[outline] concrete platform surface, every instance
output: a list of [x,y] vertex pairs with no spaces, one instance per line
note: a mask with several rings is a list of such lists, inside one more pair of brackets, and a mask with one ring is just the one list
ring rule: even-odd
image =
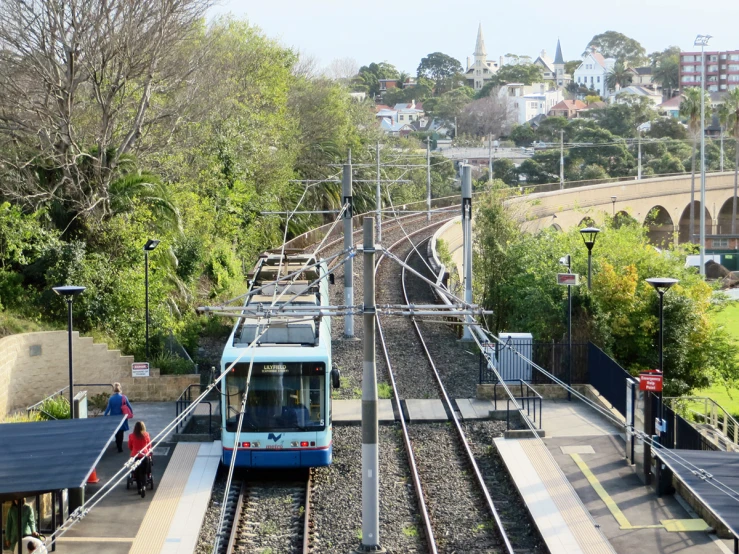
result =
[[441,399],[406,399],[405,403],[408,420],[412,422],[444,422],[448,421],[448,417]]
[[[332,400],[332,419],[335,424],[357,424],[361,423],[361,400],[357,399]],[[395,422],[395,415],[393,409],[393,401],[388,399],[380,399],[378,402],[378,418],[380,422]]]
[[542,403],[542,427],[548,437],[572,437],[622,434],[623,430],[597,412],[591,407],[574,398],[571,402],[566,400],[553,400],[545,399]]
[[490,419],[490,411],[494,409],[493,401],[473,398],[469,399],[456,399],[456,403],[463,420]]
[[548,455],[545,445],[538,439],[513,439],[495,438],[494,442],[551,554],[611,554],[615,551],[597,528],[592,518],[567,480],[558,469],[555,461]]
[[[176,402],[153,402],[147,403],[131,402],[133,410],[133,418],[129,420],[129,426],[132,431],[136,421],[143,420],[146,426],[148,432],[153,440],[176,416]],[[205,408],[207,415],[207,405]],[[171,433],[166,436],[170,437]]]
[[[626,464],[624,456],[625,443],[620,436],[602,434],[597,436],[558,437],[543,439],[548,449],[618,554],[654,553],[685,554],[716,554],[734,551],[725,549],[731,544],[701,531],[685,532],[669,532],[661,523],[667,520],[685,520],[691,517],[674,496],[657,496],[652,488],[643,486],[633,469]],[[591,472],[608,497],[608,502],[603,500],[582,470]],[[578,466],[577,459],[583,463],[583,467]]]

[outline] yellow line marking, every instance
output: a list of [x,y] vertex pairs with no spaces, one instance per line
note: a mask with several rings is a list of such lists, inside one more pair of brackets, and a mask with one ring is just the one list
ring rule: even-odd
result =
[[703,519],[685,519],[661,520],[661,525],[653,525],[635,526],[631,524],[612,498],[605,490],[597,478],[582,459],[580,455],[576,453],[571,453],[570,455],[601,499],[606,505],[619,524],[621,530],[658,529],[664,529],[669,532],[685,532],[694,531],[706,532],[710,527]]

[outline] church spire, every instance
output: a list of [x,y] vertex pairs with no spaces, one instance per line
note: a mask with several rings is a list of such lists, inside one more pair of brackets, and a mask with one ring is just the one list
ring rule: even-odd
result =
[[564,65],[565,63],[563,58],[562,51],[559,38],[558,39],[555,58],[554,61],[555,66],[556,65]]
[[476,58],[480,58],[485,60],[487,54],[486,52],[482,30],[481,23],[479,25],[476,44],[475,50],[474,54]]

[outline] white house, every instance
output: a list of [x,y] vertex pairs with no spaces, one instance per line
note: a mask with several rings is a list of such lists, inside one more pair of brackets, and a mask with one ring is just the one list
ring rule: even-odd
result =
[[578,84],[594,90],[603,98],[607,98],[610,92],[606,84],[606,78],[608,74],[615,66],[616,60],[612,58],[604,58],[599,52],[591,52],[583,58],[582,62],[573,75],[574,82]]
[[533,63],[542,69],[543,80],[552,82],[555,87],[566,87],[572,79],[570,75],[565,73],[565,64],[559,39],[558,40],[556,50],[555,59],[551,60],[544,49]]
[[474,55],[474,62],[471,62],[470,58],[467,59],[467,67],[465,73],[465,78],[468,86],[476,90],[482,89],[485,83],[490,80],[497,71],[499,67],[498,62],[487,60],[487,53],[485,47],[481,25],[480,23],[478,30],[476,45]]
[[508,101],[509,108],[516,118],[517,123],[523,124],[529,121],[535,117],[542,114],[546,115],[554,106],[563,100],[563,92],[559,89],[551,90],[548,83],[538,83],[530,85],[526,85],[519,83],[511,83],[500,87],[499,93],[499,97],[505,97]]
[[612,101],[619,102],[619,97],[624,94],[628,94],[648,98],[652,103],[655,108],[661,105],[663,101],[662,94],[648,87],[636,85],[630,85],[614,92],[611,98]]

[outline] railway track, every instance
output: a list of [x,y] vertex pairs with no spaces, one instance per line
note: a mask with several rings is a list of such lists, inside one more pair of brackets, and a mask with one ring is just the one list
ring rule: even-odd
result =
[[223,534],[217,554],[229,554],[262,552],[299,553],[307,554],[311,552],[313,535],[311,513],[311,493],[313,485],[313,470],[306,470],[301,477],[291,480],[269,476],[260,476],[258,481],[244,479],[234,480],[228,493],[225,510],[226,514]]
[[[397,410],[400,415],[403,437],[429,552],[503,552],[513,554],[514,550],[498,510],[491,496],[465,432],[417,324],[413,319],[402,323],[393,322],[392,339],[388,340],[380,317],[377,320],[378,334]],[[408,393],[422,390],[428,398],[428,383],[422,385],[429,375],[452,423],[451,429],[447,424],[407,425],[401,406],[401,389]],[[421,236],[420,245],[439,223],[418,230],[390,246],[391,251],[405,244],[408,252],[403,256],[407,262],[416,252],[416,247],[408,245],[408,239]],[[398,355],[404,362],[405,369],[396,375],[391,359],[390,343],[393,347],[393,356]],[[405,268],[402,269],[402,302],[408,304]],[[414,347],[409,342],[408,324],[413,327],[418,340]],[[427,363],[426,379],[420,373],[423,358]],[[384,256],[377,261],[376,272],[383,260]],[[418,398],[417,393],[406,397]],[[405,326],[405,332],[399,328]]]

